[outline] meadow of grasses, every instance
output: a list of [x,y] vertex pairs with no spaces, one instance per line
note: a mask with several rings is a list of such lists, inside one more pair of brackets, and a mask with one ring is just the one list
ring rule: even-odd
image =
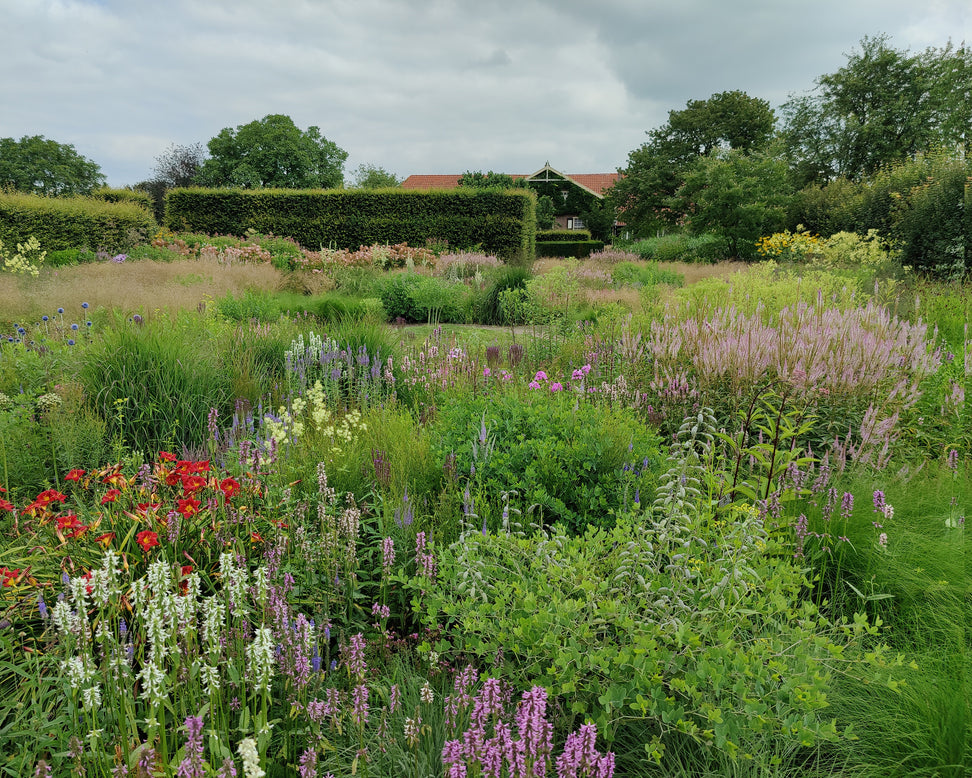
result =
[[253,235],[244,239],[162,234],[123,258],[65,256],[35,277],[0,273],[0,776],[377,776],[964,776],[972,769],[972,711],[968,678],[972,589],[965,538],[972,493],[972,419],[965,398],[972,374],[972,288],[917,279],[885,253],[848,238],[817,257],[770,255],[756,265],[702,264],[708,243],[670,240],[607,250],[584,261],[545,259],[531,267],[508,267],[489,256],[396,246],[310,253],[283,239]]

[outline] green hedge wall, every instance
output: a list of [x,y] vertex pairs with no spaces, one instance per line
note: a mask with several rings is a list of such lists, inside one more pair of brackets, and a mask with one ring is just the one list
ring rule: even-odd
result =
[[105,187],[100,189],[93,190],[90,196],[95,199],[113,203],[126,202],[131,202],[151,212],[153,211],[154,205],[152,198],[146,192],[127,189],[123,189],[109,188]]
[[536,257],[556,257],[587,258],[592,252],[603,250],[605,243],[601,241],[589,240],[585,241],[552,241],[538,242],[536,246]]
[[94,251],[122,252],[149,240],[157,228],[151,212],[133,202],[109,202],[88,197],[55,198],[15,192],[0,193],[0,240],[9,246],[24,242],[31,236],[36,237],[43,250],[88,249]]
[[165,225],[174,230],[219,234],[244,235],[248,229],[292,238],[308,249],[327,247],[350,249],[377,243],[407,243],[421,246],[429,239],[444,239],[457,250],[476,247],[507,260],[533,257],[536,230],[535,195],[528,190],[489,190],[413,191],[397,189],[367,190],[234,190],[187,188],[171,190],[166,197]]
[[589,230],[549,229],[551,230],[540,230],[537,234],[536,242],[565,242],[590,241],[592,237]]

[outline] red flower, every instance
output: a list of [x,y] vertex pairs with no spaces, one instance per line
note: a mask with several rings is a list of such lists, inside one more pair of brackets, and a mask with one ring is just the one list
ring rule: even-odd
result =
[[106,548],[115,537],[115,532],[107,532],[94,539],[96,542],[103,543]]
[[144,514],[150,511],[158,510],[162,505],[158,503],[137,503],[137,512]]
[[191,574],[193,569],[193,565],[182,565],[181,568],[181,576],[185,577]]
[[9,569],[5,567],[0,567],[0,578],[3,578],[3,587],[13,587],[17,582],[17,580],[21,573],[21,569]]
[[158,457],[160,461],[166,461],[173,462],[177,461],[177,457],[169,452],[164,451],[160,451]]
[[57,528],[62,531],[67,529],[69,530],[76,527],[81,526],[77,516],[72,514],[70,515],[61,516],[56,518]]
[[7,500],[0,498],[0,510],[13,511],[15,510],[15,506]]
[[240,488],[240,483],[231,477],[228,477],[221,482],[219,487],[223,492],[226,499],[230,499]]
[[106,493],[101,500],[101,504],[104,505],[111,502],[115,502],[117,498],[121,493],[118,489],[109,489]]
[[119,472],[117,472],[103,478],[101,483],[110,484],[117,486],[126,486],[127,482],[123,474]]
[[66,502],[67,496],[53,489],[49,489],[38,494],[35,500],[35,503],[43,507],[48,505],[53,502]]
[[89,525],[84,525],[78,524],[73,527],[70,532],[65,534],[65,538],[70,539],[76,538],[83,534],[90,528]]
[[196,461],[190,463],[191,472],[196,473],[200,473],[209,472],[210,468],[210,463],[207,459],[203,461]]
[[80,481],[84,475],[86,471],[82,469],[71,469],[65,476],[65,480],[72,481]]
[[185,517],[188,518],[199,512],[200,500],[192,498],[186,498],[184,499],[178,499],[177,502],[178,506],[177,511]]
[[159,545],[158,536],[155,532],[149,530],[145,530],[136,534],[136,541],[146,553],[151,548]]
[[204,477],[197,475],[185,475],[182,479],[183,490],[185,495],[189,496],[206,486],[207,482]]
[[262,543],[265,541],[260,534],[255,531],[251,531],[251,541],[257,543]]

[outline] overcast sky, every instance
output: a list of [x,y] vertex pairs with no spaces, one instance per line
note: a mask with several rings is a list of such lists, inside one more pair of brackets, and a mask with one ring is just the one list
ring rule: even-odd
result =
[[220,131],[273,114],[288,114],[302,130],[312,125],[349,153],[345,177],[360,163],[378,165],[402,178],[413,173],[460,173],[470,169],[529,174],[548,162],[567,173],[608,172],[625,165],[628,153],[645,141],[645,131],[665,123],[669,111],[722,91],[738,89],[778,106],[791,94],[810,90],[818,76],[838,70],[863,36],[887,33],[894,48],[916,50],[972,41],[972,0],[152,0],[0,0],[0,138],[38,135],[75,146],[78,152],[99,164],[113,187],[151,178],[156,157],[171,144],[205,143]]

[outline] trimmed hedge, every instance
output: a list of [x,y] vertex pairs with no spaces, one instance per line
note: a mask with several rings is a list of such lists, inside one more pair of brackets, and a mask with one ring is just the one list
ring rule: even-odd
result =
[[113,203],[126,202],[130,202],[142,207],[151,213],[154,209],[154,204],[152,199],[146,192],[127,189],[121,189],[104,187],[92,191],[90,196],[95,199]]
[[602,241],[588,240],[584,241],[548,241],[536,243],[536,257],[559,257],[586,258],[593,252],[602,250],[606,244]]
[[36,237],[44,250],[86,249],[94,251],[123,252],[149,240],[157,227],[150,211],[134,202],[109,202],[88,197],[55,198],[23,193],[0,193],[0,238],[7,246],[25,242],[31,236]]
[[538,231],[536,238],[537,242],[565,242],[590,241],[592,238],[590,231],[585,229],[581,230],[555,229]]
[[445,240],[455,249],[479,248],[506,260],[533,257],[536,231],[535,195],[528,190],[482,190],[472,189],[417,191],[394,189],[372,190],[235,190],[188,188],[171,190],[166,197],[166,226],[173,230],[221,234],[243,235],[251,228],[259,232],[291,237],[310,250],[324,247],[351,249],[376,243],[422,245],[429,239]]

